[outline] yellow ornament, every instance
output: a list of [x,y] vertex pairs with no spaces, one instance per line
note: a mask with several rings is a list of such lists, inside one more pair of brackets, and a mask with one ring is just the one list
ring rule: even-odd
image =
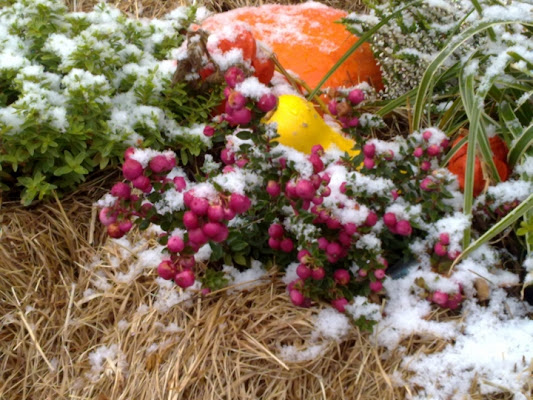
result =
[[280,95],[278,101],[278,107],[265,123],[277,123],[277,131],[280,137],[275,140],[284,145],[291,147],[303,153],[310,154],[313,146],[319,143],[324,149],[328,149],[333,143],[337,148],[353,157],[359,154],[359,151],[353,149],[355,143],[352,139],[346,138],[343,134],[327,124],[314,108],[312,104],[299,96],[291,95]]

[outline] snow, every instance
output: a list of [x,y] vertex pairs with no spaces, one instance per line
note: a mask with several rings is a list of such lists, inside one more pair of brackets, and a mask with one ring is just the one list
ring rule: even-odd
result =
[[125,354],[121,350],[117,344],[108,345],[104,345],[100,346],[90,353],[89,353],[88,358],[92,369],[86,375],[92,382],[96,382],[104,376],[115,375],[127,375],[127,371],[128,365]]
[[268,278],[268,272],[263,267],[262,263],[256,260],[252,260],[252,264],[251,268],[241,272],[234,267],[226,265],[222,266],[227,278],[230,278],[230,286],[235,286],[230,291],[230,293],[245,290],[249,290],[266,282]]

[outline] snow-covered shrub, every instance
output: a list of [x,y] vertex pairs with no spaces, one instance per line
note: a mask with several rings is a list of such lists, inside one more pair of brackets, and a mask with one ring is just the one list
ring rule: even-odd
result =
[[74,188],[93,170],[104,167],[110,162],[117,163],[127,145],[146,146],[157,149],[172,144],[186,154],[198,154],[205,146],[203,139],[183,128],[205,120],[213,107],[219,103],[221,94],[216,85],[198,92],[187,82],[171,83],[177,63],[170,61],[186,38],[184,33],[195,18],[198,8],[178,8],[159,20],[130,20],[118,10],[100,2],[90,13],[69,13],[61,0],[17,0],[0,8],[0,183],[3,190],[22,188],[22,202],[27,205],[34,199],[50,195],[53,190],[63,191]]

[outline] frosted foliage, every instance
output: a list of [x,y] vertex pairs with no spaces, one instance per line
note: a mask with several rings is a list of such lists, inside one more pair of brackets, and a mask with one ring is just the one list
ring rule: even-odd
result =
[[117,344],[113,344],[109,346],[102,345],[88,355],[89,361],[91,365],[91,370],[86,375],[92,382],[96,382],[104,376],[117,375],[127,375],[127,371],[128,365],[125,354],[121,350]]

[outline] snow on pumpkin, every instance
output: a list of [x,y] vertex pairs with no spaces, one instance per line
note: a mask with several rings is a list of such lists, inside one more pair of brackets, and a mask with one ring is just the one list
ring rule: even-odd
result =
[[[343,25],[337,23],[342,18],[346,17],[348,13],[314,2],[308,2],[303,4],[293,5],[263,5],[259,7],[245,7],[214,15],[204,21],[201,27],[213,33],[235,25],[247,24],[256,38],[271,48],[285,69],[295,73],[311,87],[315,87],[323,77],[357,40]],[[353,86],[365,80],[379,90],[383,88],[381,73],[369,45],[365,43],[348,58],[326,82],[325,87]]]

